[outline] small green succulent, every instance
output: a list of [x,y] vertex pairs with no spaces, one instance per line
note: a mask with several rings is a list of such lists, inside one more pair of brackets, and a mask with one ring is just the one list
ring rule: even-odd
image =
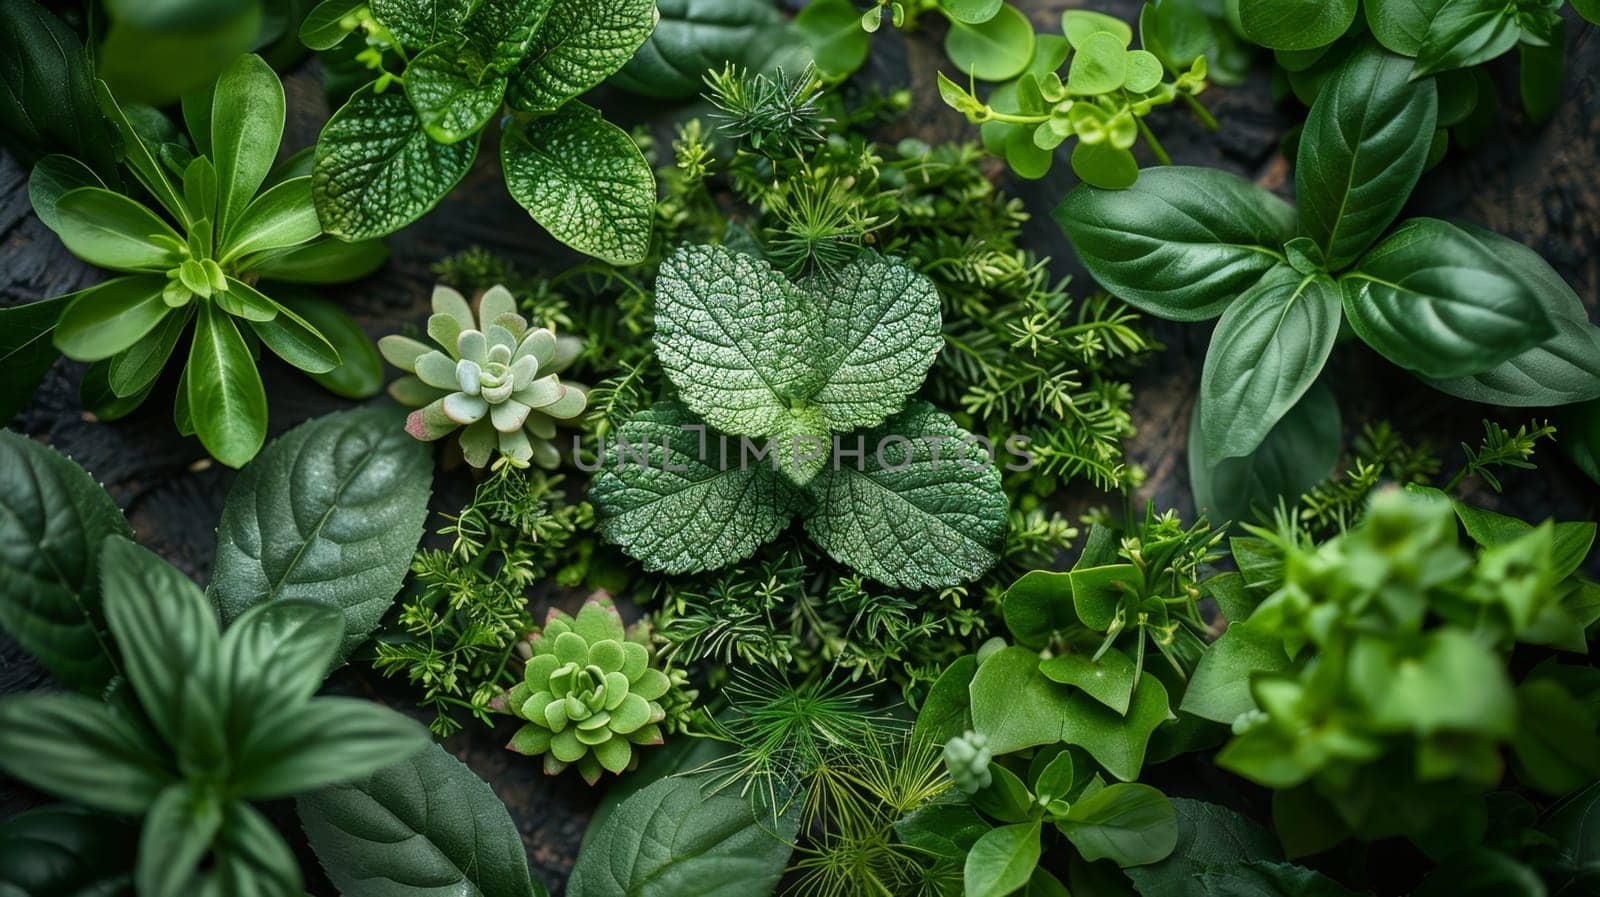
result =
[[524,465],[531,461],[549,469],[558,466],[560,456],[553,442],[557,420],[570,420],[583,412],[588,401],[585,386],[561,382],[557,373],[570,366],[583,347],[579,339],[532,326],[519,314],[512,294],[502,286],[494,286],[481,296],[476,317],[466,298],[452,288],[436,286],[426,332],[443,350],[408,337],[393,335],[380,339],[379,349],[390,363],[412,375],[393,381],[388,390],[399,403],[418,408],[407,418],[407,431],[419,440],[435,441],[461,428],[460,443],[465,460],[474,467],[486,466],[494,449]]
[[985,736],[980,732],[968,731],[963,735],[950,739],[944,746],[943,759],[952,780],[961,791],[970,795],[990,786],[992,782],[992,775],[989,766],[993,756]]
[[541,633],[530,640],[532,655],[525,666],[525,681],[513,687],[507,695],[506,710],[527,722],[507,744],[510,750],[531,756],[545,755],[545,771],[554,776],[574,763],[586,781],[594,785],[604,768],[618,774],[636,764],[634,747],[660,744],[666,712],[660,702],[674,686],[669,674],[652,667],[647,631],[637,626],[630,636],[609,597],[600,592],[590,598],[575,617],[553,608]]

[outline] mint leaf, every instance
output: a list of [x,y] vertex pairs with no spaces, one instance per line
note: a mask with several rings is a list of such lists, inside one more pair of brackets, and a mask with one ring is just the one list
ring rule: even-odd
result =
[[472,0],[371,0],[370,7],[373,16],[408,47],[426,47],[442,40],[459,29],[472,7]]
[[508,191],[552,236],[575,249],[615,265],[641,262],[648,250],[655,202],[655,184],[652,170],[630,135],[603,119],[596,109],[571,101],[554,114],[526,124],[508,125],[501,138],[501,157]]
[[981,446],[965,442],[973,438],[947,415],[925,402],[916,402],[868,434],[840,439],[843,450],[865,449],[860,469],[848,457],[818,475],[811,485],[817,508],[804,522],[811,538],[835,559],[890,586],[942,588],[975,579],[995,564],[1007,523],[1008,504],[997,471]]
[[336,112],[320,134],[314,157],[312,190],[319,217],[327,233],[349,241],[384,236],[397,231],[432,209],[465,176],[477,153],[477,140],[464,140],[447,146],[430,139],[419,116],[400,89],[378,94],[371,83],[361,88]]
[[683,405],[665,400],[621,425],[604,458],[604,467],[593,477],[589,497],[601,514],[600,533],[650,569],[674,574],[717,568],[745,558],[784,529],[802,503],[802,497],[769,461],[741,455],[741,440],[724,438],[703,426]]
[[418,55],[406,68],[405,90],[428,136],[440,144],[454,144],[477,133],[499,109],[506,87],[506,78],[478,73],[470,60],[462,58],[458,48],[440,44]]
[[511,84],[507,100],[514,108],[531,113],[551,112],[591,89],[623,67],[650,35],[658,17],[653,0],[556,0]]

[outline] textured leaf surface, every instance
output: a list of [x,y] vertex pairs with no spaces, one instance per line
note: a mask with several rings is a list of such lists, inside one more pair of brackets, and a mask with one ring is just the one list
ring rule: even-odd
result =
[[1253,820],[1226,807],[1187,798],[1170,798],[1177,824],[1177,844],[1171,855],[1159,863],[1125,869],[1141,897],[1195,897],[1196,877],[1210,870],[1218,869],[1253,859],[1278,859],[1281,855],[1277,842],[1273,835]]
[[1391,51],[1414,58],[1420,50],[1426,37],[1430,23],[1437,13],[1449,0],[1378,0],[1363,5],[1368,25],[1378,42]]
[[370,7],[374,16],[407,46],[419,48],[433,45],[458,29],[472,7],[472,0],[370,0]]
[[389,235],[432,209],[466,175],[477,153],[477,141],[470,139],[446,146],[429,138],[418,115],[402,90],[392,89],[378,95],[370,84],[359,89],[324,127],[317,144],[313,166],[313,195],[325,232],[348,241]]
[[432,457],[428,447],[405,434],[400,414],[390,406],[374,406],[331,414],[299,426],[278,439],[233,483],[219,524],[215,576],[209,595],[227,623],[258,603],[280,599],[300,599],[334,605],[343,611],[347,624],[340,659],[360,644],[378,623],[400,587],[423,528],[431,486]]
[[1326,46],[1344,34],[1354,20],[1358,5],[1357,0],[1239,0],[1238,15],[1246,35],[1253,42],[1278,50],[1306,50]]
[[439,45],[419,55],[406,67],[405,90],[428,136],[438,143],[453,144],[477,133],[499,108],[505,91],[505,78],[491,74],[480,74],[449,45]]
[[739,439],[722,440],[677,402],[660,402],[621,425],[607,449],[604,468],[593,477],[589,497],[601,513],[600,533],[651,569],[677,573],[719,568],[747,557],[785,528],[803,500],[772,462],[744,452]]
[[523,60],[537,36],[541,35],[552,5],[551,0],[479,0],[462,27],[467,50],[476,56],[487,71],[503,74],[512,70]]
[[998,473],[980,446],[964,443],[971,436],[946,415],[925,402],[917,402],[862,437],[860,447],[849,437],[841,437],[844,449],[865,448],[862,463],[847,457],[820,473],[810,486],[818,507],[805,521],[806,532],[836,560],[886,584],[898,587],[946,587],[975,579],[994,565],[1006,529],[1008,504]]
[[1538,284],[1529,280],[1521,265],[1507,261],[1491,244],[1472,232],[1437,219],[1419,218],[1407,221],[1363,258],[1356,271],[1342,278],[1345,312],[1358,336],[1396,364],[1432,378],[1447,379],[1485,372],[1552,337],[1556,331],[1538,293]]
[[1249,455],[1316,381],[1332,350],[1341,319],[1339,288],[1327,276],[1306,276],[1284,265],[1269,273],[1225,312],[1214,331],[1206,357],[1198,401],[1204,406],[1206,456],[1213,461]]
[[133,536],[119,508],[86,471],[53,449],[9,431],[0,432],[0,624],[65,685],[96,695],[114,675],[115,665],[100,599],[99,546],[107,535]]
[[1371,47],[1353,55],[1324,83],[1305,126],[1296,160],[1296,195],[1302,232],[1323,247],[1328,270],[1338,272],[1349,266],[1387,230],[1405,205],[1426,164],[1437,121],[1437,91],[1431,78],[1411,82],[1412,61]]
[[526,59],[513,76],[507,98],[512,107],[531,113],[548,112],[589,91],[623,66],[650,35],[657,17],[654,0],[556,0],[526,55]]
[[604,120],[597,110],[572,101],[553,114],[526,125],[508,126],[502,134],[501,157],[508,191],[552,236],[577,250],[614,264],[629,264],[640,261],[648,250],[655,200],[654,174],[628,133]]
[[780,65],[790,71],[799,71],[808,59],[802,39],[787,27],[787,22],[775,6],[758,0],[657,0],[660,20],[648,39],[609,83],[636,94],[671,99],[685,99],[699,95],[704,88],[703,74],[730,61],[759,72]]
[[1272,194],[1239,177],[1219,170],[1185,167],[1162,167],[1143,172],[1134,186],[1124,190],[1107,190],[1081,185],[1069,193],[1053,214],[1091,274],[1109,292],[1158,317],[1182,321],[1197,321],[1214,317],[1284,258],[1279,248],[1294,235],[1295,211]]
[[359,782],[329,788],[299,798],[295,803],[309,842],[330,878],[344,897],[420,897],[425,894],[448,894],[463,897],[530,897],[544,894],[544,886],[531,878],[520,836],[505,807],[488,785],[437,744]]

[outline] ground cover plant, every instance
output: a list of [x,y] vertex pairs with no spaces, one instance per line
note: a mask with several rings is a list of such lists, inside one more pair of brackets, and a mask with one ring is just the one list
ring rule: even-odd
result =
[[[8,430],[0,436],[0,894],[597,897],[1235,897],[1241,895],[1574,897],[1600,892],[1599,568],[1600,330],[1593,322],[1591,93],[1593,4],[1253,0],[1052,5],[992,0],[368,0],[131,4],[0,0],[0,209],[0,349]],[[1546,225],[1498,212],[1533,181]]]

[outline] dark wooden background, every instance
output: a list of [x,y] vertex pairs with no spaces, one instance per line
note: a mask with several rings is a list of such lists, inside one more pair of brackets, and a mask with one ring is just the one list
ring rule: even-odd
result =
[[[1600,73],[1600,33],[1572,18],[1565,102],[1552,123],[1533,127],[1519,113],[1514,60],[1503,60],[1496,74],[1505,96],[1498,135],[1473,154],[1454,153],[1423,180],[1409,212],[1473,220],[1535,247],[1595,309],[1600,296]],[[233,473],[209,461],[195,440],[179,438],[171,426],[169,399],[158,391],[137,415],[108,425],[88,417],[77,400],[78,365],[58,362],[33,401],[9,426],[66,451],[104,483],[126,511],[142,541],[203,583],[210,575],[216,522]],[[557,265],[570,261],[503,191],[495,152],[485,150],[471,176],[432,215],[391,239],[393,261],[364,283],[328,291],[357,316],[374,338],[424,316],[436,259],[478,245],[526,266]],[[446,744],[494,787],[518,821],[533,867],[560,895],[585,824],[600,793],[571,776],[547,780],[537,763],[502,750],[507,733],[472,727]],[[1134,378],[1139,436],[1129,445],[1130,457],[1149,471],[1139,496],[1190,514],[1185,447],[1187,424],[1210,326],[1152,323],[1168,350],[1149,361]],[[1154,125],[1178,163],[1222,166],[1288,195],[1292,174],[1276,148],[1301,112],[1274,104],[1264,64],[1245,86],[1213,89],[1202,98],[1223,126],[1219,133],[1206,133],[1178,109],[1160,112]],[[1449,446],[1478,439],[1480,418],[1490,414],[1510,424],[1530,416],[1461,402],[1432,391],[1354,343],[1336,351],[1330,378],[1352,432],[1365,420],[1387,418],[1405,434]],[[0,306],[25,303],[88,286],[105,275],[73,258],[30,211],[24,170],[0,150]],[[939,102],[933,76],[943,60],[938,17],[928,16],[920,34],[878,34],[867,75],[878,84],[913,87],[917,108],[885,136],[976,139],[976,131]],[[1527,516],[1595,517],[1600,490],[1547,447],[1538,473],[1510,476],[1504,505]],[[1076,275],[1082,292],[1091,287],[1047,213],[1074,181],[1064,158],[1043,183],[1010,186],[1029,203],[1031,246],[1056,258],[1057,273]],[[274,434],[344,404],[272,360],[264,363]],[[285,147],[310,145],[328,112],[313,63],[286,77],[291,117]],[[1139,1],[1016,0],[1042,30],[1056,28],[1062,8],[1088,6],[1134,20]],[[0,632],[0,693],[48,685],[47,677]],[[408,708],[411,699],[405,687],[379,680],[363,667],[337,673],[331,687]],[[0,782],[0,819],[42,799],[12,783]],[[465,495],[463,482],[439,478],[435,507],[453,511]],[[615,118],[645,120],[661,112],[644,104],[612,113]],[[313,893],[333,893],[307,861]],[[1074,495],[1072,505],[1104,500],[1103,496]],[[279,806],[275,814],[292,828],[292,815]]]

